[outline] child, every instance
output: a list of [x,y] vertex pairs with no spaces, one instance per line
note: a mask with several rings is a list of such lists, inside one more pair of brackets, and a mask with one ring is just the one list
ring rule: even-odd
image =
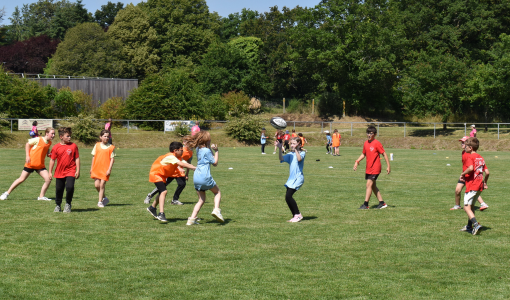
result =
[[341,136],[336,128],[334,131],[332,138],[333,156],[339,156],[339,147],[341,144]]
[[[482,156],[475,152],[479,149],[479,141],[475,136],[470,138],[465,141],[465,152],[471,155],[467,160],[467,169],[461,173],[460,179],[466,181],[466,190],[464,198],[464,209],[468,216],[468,224],[459,230],[461,231],[471,232],[473,236],[476,235],[482,227],[477,221],[474,214],[474,203],[483,190],[488,188],[487,184],[489,176],[489,171]],[[470,177],[464,177],[469,173]],[[485,180],[483,175],[485,171]]]
[[112,141],[111,126],[112,128],[112,120],[113,119],[109,118],[107,123],[105,125],[105,130],[111,131],[110,132],[110,134],[108,142],[110,144],[114,143]]
[[291,139],[292,138],[297,137],[297,135],[295,131],[295,129],[292,129]]
[[289,149],[289,145],[290,135],[288,130],[286,130],[286,132],[283,137],[285,147],[285,151],[286,153]]
[[[164,204],[167,192],[166,185],[173,180],[168,181],[169,177],[175,176],[175,173],[179,171],[177,167],[183,167],[194,170],[194,166],[181,160],[183,153],[183,144],[179,142],[172,142],[169,146],[169,150],[170,152],[157,158],[152,165],[150,172],[149,181],[154,183],[159,193],[158,199],[154,200],[153,204],[146,209],[152,214],[154,218],[158,219],[163,222],[168,222],[164,213]],[[155,207],[159,204],[160,213],[158,215]]]
[[52,200],[44,196],[50,184],[52,179],[50,174],[45,167],[45,159],[48,154],[53,139],[55,135],[54,129],[50,127],[46,128],[44,137],[36,137],[28,140],[25,146],[26,158],[24,168],[19,178],[14,181],[8,190],[0,196],[0,200],[6,200],[13,190],[23,182],[35,171],[45,180],[39,196],[37,200],[51,201]]
[[262,128],[261,135],[261,150],[263,155],[267,154],[265,152],[265,146],[267,138],[266,133],[266,129],[264,128]]
[[279,155],[280,163],[285,162],[289,164],[289,177],[285,185],[287,189],[285,199],[289,208],[290,208],[293,218],[287,222],[300,222],[303,218],[303,217],[299,210],[293,195],[304,183],[303,167],[306,153],[301,151],[302,139],[298,138],[292,138],[290,144],[291,152],[283,157],[282,152],[282,144],[278,142],[275,142],[275,146],[279,147]]
[[332,145],[332,138],[330,133],[327,130],[323,132],[326,134],[327,141],[326,144],[327,153],[325,154],[330,154],[330,151],[331,153],[333,152],[331,151],[330,150],[330,146]]
[[[179,201],[180,195],[186,186],[186,182],[188,179],[189,169],[187,168],[185,174],[183,169],[179,165],[173,174],[168,177],[165,185],[167,186],[175,179],[178,185],[171,202],[172,205],[185,205]],[[184,141],[183,150],[181,156],[179,159],[188,163],[190,165],[192,160],[193,154],[193,149],[187,147],[187,145]],[[151,199],[159,192],[157,186],[152,192],[148,194],[144,201],[145,204],[149,204]],[[170,153],[167,154],[170,155]]]
[[[283,131],[281,130],[277,130],[275,134],[275,139],[280,143],[282,143],[283,137]],[[277,147],[275,145],[275,148],[273,154],[276,154]]]
[[358,159],[355,162],[353,169],[356,171],[359,163],[363,158],[367,157],[365,179],[367,180],[365,202],[361,205],[359,209],[369,209],[368,203],[372,192],[374,193],[379,201],[378,209],[382,209],[387,207],[386,203],[383,200],[380,192],[376,185],[376,181],[381,171],[380,153],[384,156],[387,164],[387,174],[390,174],[390,162],[381,143],[375,139],[378,130],[373,126],[369,126],[366,131],[368,140],[364,144],[362,153]]
[[31,138],[37,137],[39,136],[37,127],[38,123],[37,121],[34,121],[32,125],[33,125],[31,130],[29,134]]
[[110,132],[107,130],[102,130],[100,134],[100,142],[96,143],[91,153],[93,155],[90,173],[90,177],[95,180],[94,184],[97,191],[98,191],[99,197],[98,207],[103,208],[109,203],[109,199],[105,195],[105,187],[106,183],[109,179],[112,169],[114,162],[114,155],[115,157],[114,148],[116,147],[108,143]]
[[55,161],[57,159],[57,165],[55,171],[54,177],[56,181],[56,197],[55,201],[56,205],[54,212],[62,212],[61,207],[64,190],[66,190],[66,203],[63,213],[70,213],[72,200],[74,193],[75,180],[79,178],[80,174],[80,165],[79,152],[76,144],[71,142],[72,129],[68,127],[60,127],[58,131],[61,142],[53,147],[51,154],[51,158],[49,166],[49,173],[51,177]]
[[[220,190],[210,173],[210,165],[216,166],[218,165],[219,151],[217,146],[213,144],[210,144],[211,140],[209,131],[201,131],[195,135],[186,137],[185,140],[188,145],[193,148],[197,148],[197,165],[193,177],[194,186],[197,192],[199,199],[193,210],[192,215],[188,219],[187,225],[198,225],[197,216],[206,199],[205,191],[210,190],[214,195],[214,209],[211,215],[219,222],[223,223],[224,219],[221,213],[220,205],[221,199],[221,195]],[[212,150],[216,151],[215,152],[213,157]]]
[[474,124],[470,126],[472,130],[470,133],[470,137],[476,137],[477,131],[475,126]]
[[[459,180],[456,187],[455,192],[455,206],[450,209],[450,210],[454,210],[461,209],[460,202],[460,194],[465,185],[465,180]],[[470,154],[466,153],[465,148],[465,141],[470,137],[464,136],[463,138],[459,140],[461,142],[461,146],[463,150],[462,153],[462,157],[463,171],[465,171],[468,167],[467,165],[467,161],[470,156]],[[479,201],[481,205],[480,207],[480,211],[482,211],[488,208],[488,205],[485,203],[481,197],[478,197],[477,201]],[[468,173],[465,177],[466,178],[470,177]]]
[[298,133],[298,137],[301,141],[301,146],[300,146],[302,151],[306,152],[308,151],[304,148],[304,145],[308,143],[306,139],[303,135],[302,133]]

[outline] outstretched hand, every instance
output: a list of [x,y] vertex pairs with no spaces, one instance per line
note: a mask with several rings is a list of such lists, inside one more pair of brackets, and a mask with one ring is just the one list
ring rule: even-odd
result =
[[216,151],[218,150],[218,146],[216,144],[212,144],[211,146],[211,150],[212,148],[215,152]]

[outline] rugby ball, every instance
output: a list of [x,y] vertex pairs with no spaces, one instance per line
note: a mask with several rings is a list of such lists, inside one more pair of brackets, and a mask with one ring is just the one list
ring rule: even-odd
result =
[[287,127],[287,123],[286,122],[283,118],[279,117],[273,117],[272,119],[271,117],[270,124],[276,129],[277,129],[281,130],[286,128]]

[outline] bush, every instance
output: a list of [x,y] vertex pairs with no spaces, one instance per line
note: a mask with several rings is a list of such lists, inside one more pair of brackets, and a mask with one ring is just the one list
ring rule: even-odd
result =
[[4,118],[8,118],[7,114],[3,113],[0,113],[0,142],[2,142],[6,136],[4,132],[5,126],[8,126],[9,124],[9,122]]
[[73,138],[74,138],[86,144],[92,144],[98,141],[99,136],[101,127],[99,125],[97,121],[94,121],[94,117],[91,115],[87,115],[81,114],[77,117],[72,117],[66,120],[60,122],[60,126],[71,127],[73,132]]
[[174,134],[178,137],[183,137],[190,134],[190,129],[188,124],[181,122],[177,122],[173,124],[175,125]]
[[343,102],[339,95],[335,93],[324,92],[319,98],[318,108],[319,116],[328,118],[334,115],[343,116]]
[[230,92],[222,95],[223,102],[226,104],[228,111],[229,116],[234,117],[239,117],[245,114],[249,113],[250,102],[250,98],[242,91],[239,92],[235,91]]
[[74,101],[74,97],[72,93],[68,87],[64,87],[59,90],[53,101],[52,107],[58,118],[74,117],[78,115]]
[[230,136],[242,142],[253,143],[259,142],[260,138],[260,131],[263,126],[264,128],[265,122],[259,117],[248,115],[241,118],[231,118],[224,128],[226,133]]
[[110,98],[104,103],[100,106],[98,111],[100,119],[106,119],[110,118],[115,119],[124,119],[125,117],[125,104],[122,98],[120,97],[114,97]]
[[91,115],[97,116],[96,115],[98,110],[98,106],[96,102],[92,99],[92,95],[90,95],[86,93],[81,90],[77,90],[72,92],[73,97],[76,110],[78,114]]
[[204,103],[205,111],[205,119],[212,120],[225,120],[227,116],[228,112],[228,106],[219,94],[215,94],[217,95],[212,95],[205,99]]

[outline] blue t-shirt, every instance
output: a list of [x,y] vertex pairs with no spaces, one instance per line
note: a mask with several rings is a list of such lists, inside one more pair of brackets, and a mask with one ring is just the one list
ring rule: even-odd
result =
[[326,135],[328,145],[330,143],[332,143],[332,137],[330,135]]
[[214,157],[210,149],[205,147],[203,148],[197,148],[197,165],[193,175],[193,181],[195,189],[203,191],[213,188],[216,184],[210,173],[210,165],[214,163],[215,161]]
[[261,144],[265,144],[266,142],[267,136],[266,138],[265,134],[262,134],[261,137]]
[[286,187],[291,188],[297,190],[303,185],[304,181],[303,169],[306,152],[302,151],[301,150],[300,155],[302,159],[299,163],[294,152],[284,155],[281,163],[285,162],[289,163],[289,177],[285,185]]

